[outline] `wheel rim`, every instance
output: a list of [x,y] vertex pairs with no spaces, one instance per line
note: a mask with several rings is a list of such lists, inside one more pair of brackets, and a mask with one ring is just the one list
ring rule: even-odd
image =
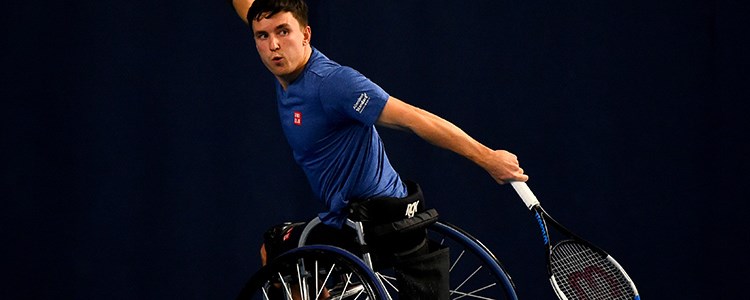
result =
[[260,270],[248,283],[242,291],[238,299],[262,299],[266,300],[287,299],[340,299],[344,300],[367,299],[383,299],[384,289],[373,272],[369,269],[357,258],[350,253],[332,246],[319,245],[302,247],[291,251],[279,257]]

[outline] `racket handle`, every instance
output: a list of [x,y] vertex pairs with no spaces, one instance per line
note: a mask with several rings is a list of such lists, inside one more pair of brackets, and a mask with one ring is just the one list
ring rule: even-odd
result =
[[540,204],[539,200],[536,197],[525,182],[515,181],[510,182],[512,186],[526,205],[529,210],[535,206]]

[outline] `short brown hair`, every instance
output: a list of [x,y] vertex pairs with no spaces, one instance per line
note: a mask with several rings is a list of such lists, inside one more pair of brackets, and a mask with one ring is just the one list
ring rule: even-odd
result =
[[270,18],[280,12],[291,12],[303,28],[308,25],[308,9],[306,3],[302,0],[256,0],[252,5],[248,11],[247,18],[249,24],[254,20],[258,21],[262,18]]

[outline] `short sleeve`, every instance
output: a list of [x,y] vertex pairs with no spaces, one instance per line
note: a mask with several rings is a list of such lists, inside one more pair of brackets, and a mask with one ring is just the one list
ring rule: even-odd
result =
[[366,125],[373,125],[379,117],[389,97],[389,95],[380,87],[360,73],[353,69],[348,67],[341,67],[334,71],[321,82],[320,93],[320,98],[325,109],[329,111],[334,111],[341,116],[345,118],[354,119]]

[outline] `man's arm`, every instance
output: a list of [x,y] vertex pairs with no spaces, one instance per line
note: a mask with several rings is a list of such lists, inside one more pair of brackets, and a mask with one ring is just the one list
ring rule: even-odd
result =
[[408,104],[391,96],[387,102],[377,122],[378,125],[410,131],[434,145],[450,150],[467,158],[483,168],[499,183],[503,184],[509,181],[528,181],[528,176],[524,174],[515,155],[505,150],[493,150],[480,143],[453,124],[431,113]]
[[236,12],[241,19],[247,24],[249,24],[248,20],[247,19],[247,14],[250,7],[254,1],[255,0],[230,0],[235,9]]

